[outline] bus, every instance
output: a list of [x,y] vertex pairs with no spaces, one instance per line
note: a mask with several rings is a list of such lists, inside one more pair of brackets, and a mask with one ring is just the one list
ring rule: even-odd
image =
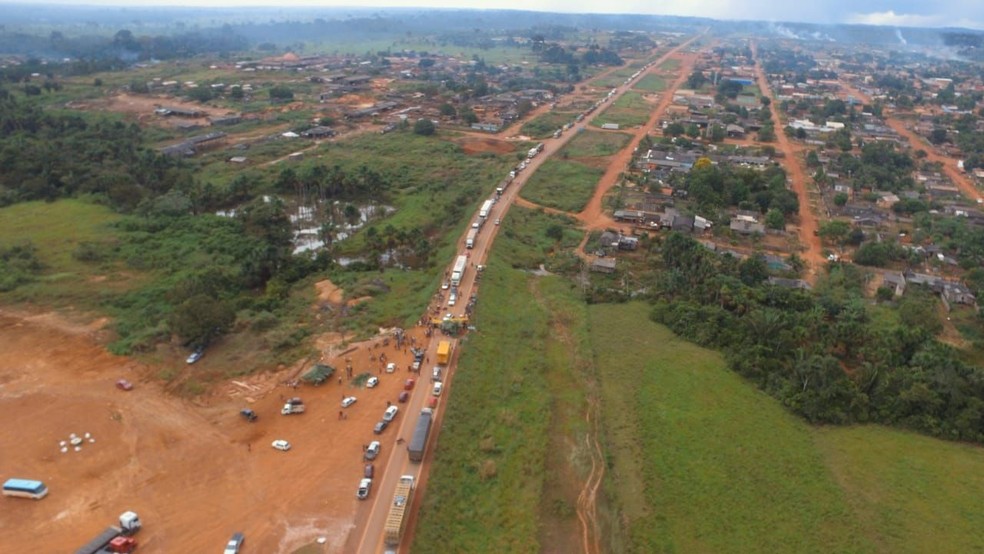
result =
[[45,484],[41,481],[12,478],[6,481],[3,486],[3,495],[36,499],[40,499],[44,497],[48,494],[48,490]]

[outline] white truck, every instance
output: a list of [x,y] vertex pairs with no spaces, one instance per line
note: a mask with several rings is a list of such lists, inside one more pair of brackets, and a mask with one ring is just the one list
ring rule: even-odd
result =
[[305,407],[303,403],[300,398],[292,398],[285,403],[281,411],[281,415],[288,415],[304,413]]
[[488,217],[494,202],[490,199],[484,202],[480,209],[479,216],[484,219]]
[[529,150],[528,155],[528,159],[531,159],[535,157],[539,152],[538,147],[534,147]]
[[467,264],[467,257],[464,255],[459,255],[452,269],[450,280],[453,286],[458,286],[462,280]]
[[470,249],[474,248],[475,242],[477,238],[478,229],[473,228],[469,230],[469,231],[466,237],[466,248]]

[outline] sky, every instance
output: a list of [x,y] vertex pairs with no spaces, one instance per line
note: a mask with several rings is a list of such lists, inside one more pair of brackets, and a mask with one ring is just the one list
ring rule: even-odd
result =
[[469,8],[482,9],[513,9],[552,12],[595,13],[632,13],[707,17],[717,19],[807,22],[812,23],[852,23],[907,27],[941,27],[946,26],[984,29],[984,0],[622,0],[618,2],[603,0],[236,0],[34,0],[32,4],[45,3],[83,5],[172,6],[261,6],[284,7],[351,6]]

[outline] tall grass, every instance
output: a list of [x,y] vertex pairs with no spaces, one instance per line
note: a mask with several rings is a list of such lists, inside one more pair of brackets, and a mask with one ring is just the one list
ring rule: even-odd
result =
[[525,185],[521,193],[523,197],[535,203],[569,212],[577,212],[583,209],[593,194],[596,186],[604,171],[578,162],[550,159],[541,166]]

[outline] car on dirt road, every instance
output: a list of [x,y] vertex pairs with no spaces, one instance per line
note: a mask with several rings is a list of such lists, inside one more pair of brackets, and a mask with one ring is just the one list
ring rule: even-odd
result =
[[368,461],[373,460],[377,458],[380,452],[381,446],[379,441],[372,441],[367,447],[364,453],[364,459]]
[[357,498],[361,500],[367,499],[370,493],[372,484],[372,479],[368,478],[364,478],[360,480],[359,486],[357,492]]
[[374,464],[369,463],[371,464],[366,464],[364,468],[364,477],[368,478],[372,478],[374,475]]
[[389,421],[384,420],[380,420],[373,428],[373,434],[382,434],[389,425]]
[[401,392],[398,397],[398,402],[401,403],[406,403],[409,399],[411,394],[407,391],[401,391]]
[[350,397],[346,397],[341,401],[341,405],[344,409],[354,404],[357,400],[357,398],[353,396],[348,396]]
[[437,382],[433,384],[432,395],[436,397],[437,397],[441,395],[443,390],[443,382]]
[[494,224],[498,226],[501,222],[501,218],[496,218],[494,222]]
[[442,291],[443,290],[445,290],[449,289],[450,285],[451,284],[447,281],[444,281],[441,286]]
[[385,411],[383,417],[383,421],[392,422],[395,418],[398,413],[399,409],[397,406],[389,406]]
[[115,386],[119,389],[125,391],[131,391],[133,388],[133,384],[129,381],[125,379],[121,379],[115,382]]
[[396,370],[396,364],[393,362],[391,362],[387,364],[386,368],[386,372],[389,373],[394,373]]
[[284,451],[288,451],[291,447],[290,443],[286,440],[279,439],[272,442],[272,447],[278,450]]
[[413,389],[415,384],[415,380],[411,378],[406,380],[404,385],[404,389],[405,391],[409,391]]
[[247,421],[252,422],[256,421],[258,417],[254,411],[250,409],[242,409],[240,412],[240,416],[247,420]]
[[372,388],[376,387],[379,383],[379,378],[374,376],[369,378],[366,383],[367,388]]
[[242,545],[244,541],[244,534],[241,532],[235,532],[232,536],[227,543],[223,554],[239,554],[241,550]]

